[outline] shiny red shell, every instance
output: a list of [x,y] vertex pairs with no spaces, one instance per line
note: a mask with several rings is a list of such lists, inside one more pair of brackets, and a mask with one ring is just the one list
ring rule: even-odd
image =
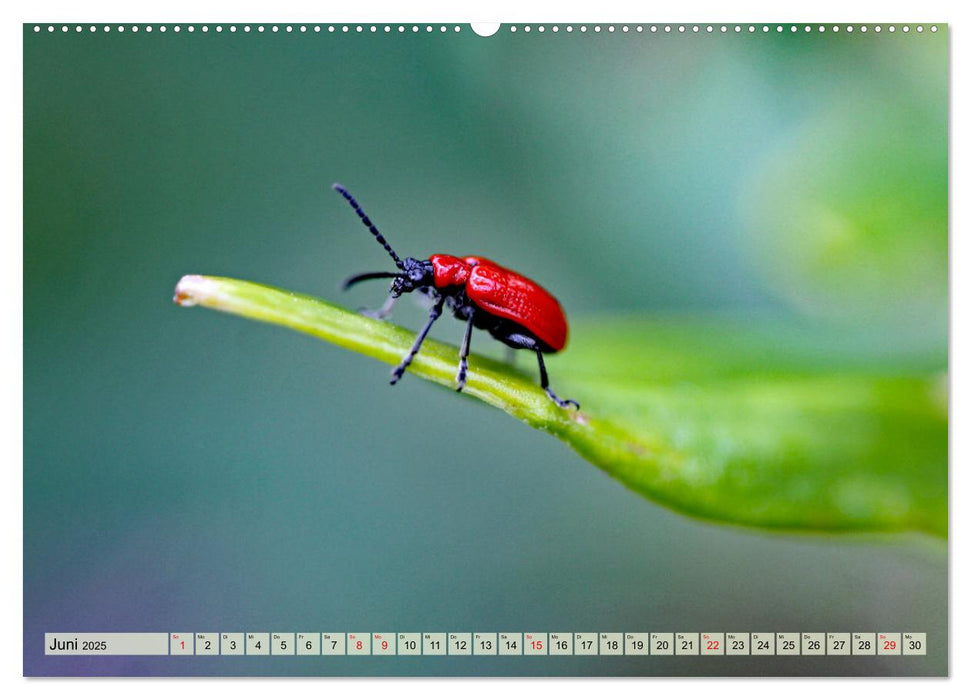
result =
[[474,304],[490,314],[519,324],[551,348],[553,352],[562,350],[567,343],[568,329],[565,315],[558,301],[540,285],[517,273],[480,256],[468,256],[463,258],[447,255],[432,255],[429,260],[433,265],[436,289],[464,287],[466,294]]

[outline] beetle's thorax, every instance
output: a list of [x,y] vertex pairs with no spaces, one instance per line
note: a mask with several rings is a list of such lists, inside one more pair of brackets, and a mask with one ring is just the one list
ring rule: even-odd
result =
[[434,274],[434,286],[438,289],[460,288],[464,287],[469,278],[472,267],[466,260],[451,255],[438,254],[430,256],[430,261]]

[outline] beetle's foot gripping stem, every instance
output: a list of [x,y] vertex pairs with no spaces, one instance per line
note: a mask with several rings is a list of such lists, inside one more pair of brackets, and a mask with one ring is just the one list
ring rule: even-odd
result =
[[467,320],[465,332],[460,349],[460,354],[459,369],[456,378],[456,391],[460,392],[464,389],[466,382],[468,370],[468,357],[470,350],[470,344],[473,325],[474,313],[470,313]]
[[580,406],[575,400],[569,399],[560,399],[549,387],[545,387],[545,391],[549,398],[560,407],[565,409],[571,406],[576,410],[579,410]]
[[417,348],[415,348],[403,358],[399,365],[392,370],[390,384],[393,385],[400,381],[417,352]]
[[433,307],[431,311],[424,327],[417,337],[412,347],[409,352],[392,372],[392,378],[390,383],[393,385],[399,381],[418,352],[432,325],[441,315],[444,304],[444,297],[440,297]]
[[384,320],[390,317],[392,309],[397,299],[397,298],[390,295],[383,305],[377,309],[372,309],[362,308],[358,310],[363,316],[377,320]]
[[362,316],[376,320],[385,320],[390,317],[390,312],[386,312],[381,309],[376,309],[360,308],[359,312]]
[[462,392],[466,384],[468,368],[467,360],[463,358],[460,364],[459,370],[456,376],[456,392]]
[[549,381],[547,372],[541,351],[536,350],[540,374],[540,381],[541,387],[546,393],[548,397],[560,407],[565,409],[572,405],[577,410],[579,410],[579,404],[575,401],[571,399],[560,399],[552,390],[549,386]]

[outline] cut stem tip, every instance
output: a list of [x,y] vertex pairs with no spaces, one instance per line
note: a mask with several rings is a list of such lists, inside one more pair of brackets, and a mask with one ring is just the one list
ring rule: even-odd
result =
[[176,286],[173,300],[177,305],[185,307],[196,306],[213,293],[213,286],[211,282],[203,276],[197,275],[186,275],[181,278]]

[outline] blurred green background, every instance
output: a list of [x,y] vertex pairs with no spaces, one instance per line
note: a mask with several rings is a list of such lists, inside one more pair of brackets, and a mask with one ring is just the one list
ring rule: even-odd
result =
[[[947,347],[947,32],[820,32],[693,33],[521,31],[480,38],[469,30],[308,32],[174,31],[36,33],[24,27],[24,538],[25,674],[219,674],[944,674],[947,669],[947,563],[944,545],[917,538],[794,537],[704,524],[668,511],[625,489],[557,442],[483,405],[413,379],[389,389],[385,366],[290,332],[171,304],[173,285],[186,272],[234,276],[315,294],[356,307],[384,301],[379,282],[339,294],[343,277],[390,263],[329,184],[348,186],[401,255],[480,254],[514,267],[555,291],[580,334],[584,319],[604,315],[731,314],[838,324],[900,352],[945,358]],[[44,658],[40,646],[45,631],[926,631],[928,657],[793,658],[287,659]],[[417,328],[425,311],[405,300],[394,320]],[[446,320],[432,334],[458,343],[462,325]],[[473,350],[502,356],[501,348],[480,333]]]

